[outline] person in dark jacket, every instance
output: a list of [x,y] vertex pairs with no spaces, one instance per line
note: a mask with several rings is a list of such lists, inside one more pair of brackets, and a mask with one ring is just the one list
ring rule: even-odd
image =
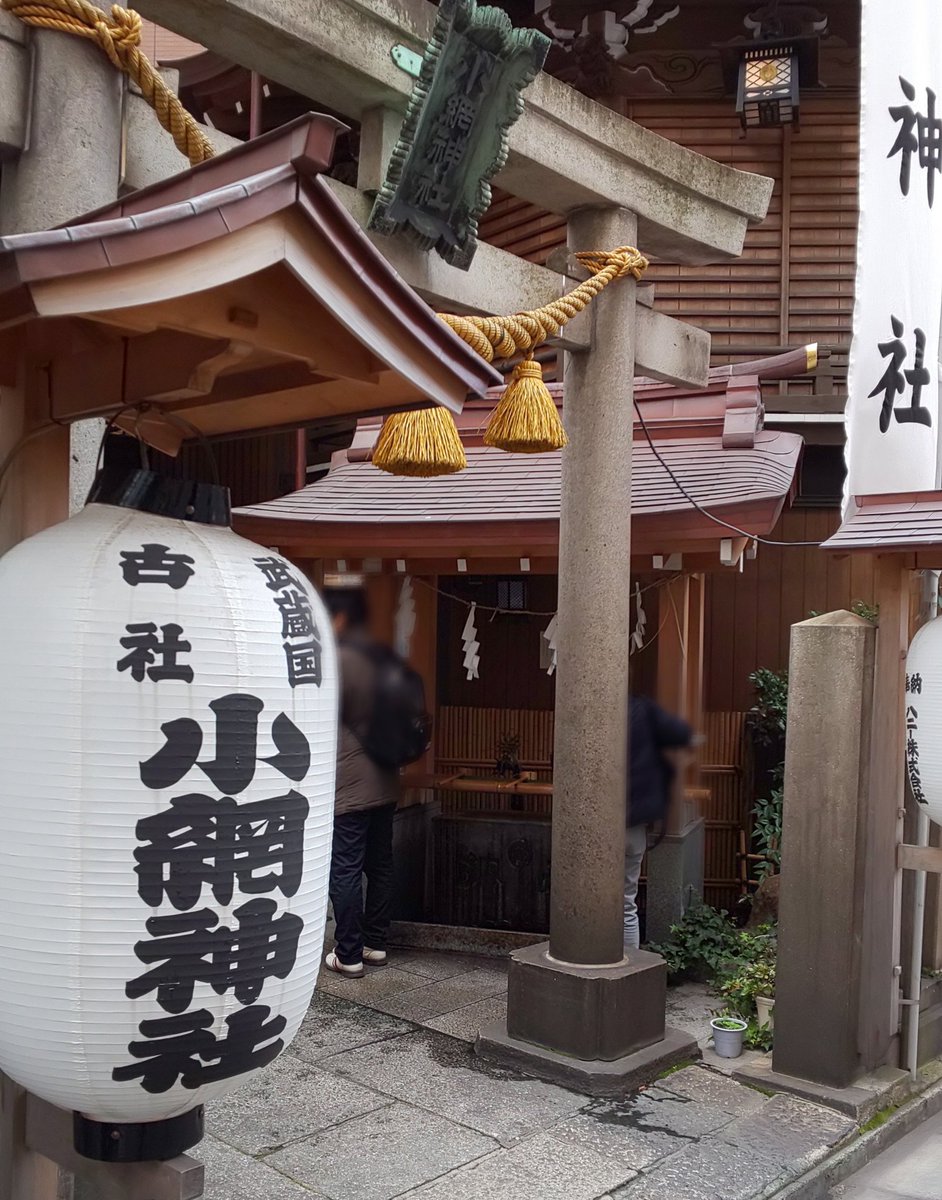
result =
[[685,721],[668,713],[650,699],[632,695],[629,699],[629,780],[626,841],[624,907],[624,949],[637,949],[640,944],[637,897],[642,862],[647,849],[648,826],[666,820],[676,773],[675,755],[693,745],[693,731]]
[[[356,733],[368,729],[376,691],[376,668],[369,654],[374,644],[367,630],[368,613],[365,596],[361,589],[327,589],[325,599],[337,638],[341,691],[340,732],[329,893],[336,924],[336,947],[325,959],[325,967],[346,978],[361,978],[365,964],[378,966],[386,963],[386,942],[391,916],[394,879],[392,841],[394,817],[400,794],[399,772],[378,766],[366,753]],[[367,881],[365,910],[363,902],[363,876]]]

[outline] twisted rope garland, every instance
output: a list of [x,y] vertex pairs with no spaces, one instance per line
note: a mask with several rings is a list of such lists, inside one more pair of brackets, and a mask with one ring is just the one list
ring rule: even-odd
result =
[[538,309],[506,316],[463,316],[451,314],[438,314],[441,319],[482,357],[491,362],[496,358],[509,358],[521,352],[531,352],[550,338],[556,336],[567,322],[584,310],[591,301],[614,280],[631,275],[638,281],[649,264],[647,259],[634,247],[620,247],[611,251],[588,251],[576,253],[576,260],[594,274],[569,293]]
[[[539,364],[532,359],[534,349],[558,333],[565,324],[584,309],[611,282],[630,275],[639,280],[649,261],[633,247],[620,247],[611,251],[586,251],[575,255],[579,262],[594,274],[572,291],[539,309],[499,317],[438,314],[445,323],[487,362],[523,354],[527,356],[517,364],[486,428],[485,444],[515,453],[539,453],[561,448],[568,443],[554,400],[546,387]],[[372,458],[374,465],[392,474],[424,477],[458,472],[467,466],[465,451],[451,415],[441,407],[388,416],[382,427]]]
[[171,134],[178,149],[194,166],[214,156],[214,148],[198,124],[139,48],[141,38],[142,20],[139,14],[115,4],[108,14],[86,0],[0,0],[3,8],[30,26],[74,35],[96,43],[113,65],[138,85],[145,99],[154,110],[161,125]]

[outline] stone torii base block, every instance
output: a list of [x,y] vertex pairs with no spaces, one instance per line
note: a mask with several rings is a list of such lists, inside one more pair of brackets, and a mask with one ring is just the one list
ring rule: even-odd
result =
[[593,1095],[616,1094],[643,1084],[676,1063],[693,1061],[700,1056],[697,1044],[689,1035],[665,1026],[666,966],[661,956],[634,950],[626,960],[610,966],[580,966],[555,962],[549,952],[549,942],[524,948],[511,954],[507,1021],[485,1028],[479,1035],[475,1047],[478,1055]]

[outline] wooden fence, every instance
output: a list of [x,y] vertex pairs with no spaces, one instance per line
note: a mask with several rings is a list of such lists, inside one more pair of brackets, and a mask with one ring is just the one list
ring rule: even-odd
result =
[[[706,821],[705,870],[705,898],[708,903],[732,911],[741,893],[739,862],[741,830],[747,833],[750,802],[748,757],[745,751],[745,712],[712,712],[704,714],[704,741],[699,764],[701,786],[711,792],[702,814]],[[551,781],[553,758],[553,711],[442,706],[437,713],[435,771],[485,776],[494,774],[500,739],[509,734],[519,737],[520,769],[534,772],[537,781]],[[513,812],[545,817],[551,815],[551,797],[441,791],[438,796],[443,814],[473,813],[498,815]]]

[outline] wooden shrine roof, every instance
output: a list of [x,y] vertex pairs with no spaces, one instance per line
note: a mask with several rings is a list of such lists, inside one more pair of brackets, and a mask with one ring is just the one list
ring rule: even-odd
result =
[[841,552],[881,553],[892,552],[927,555],[942,563],[942,491],[918,492],[854,497],[839,530],[824,544],[824,549]]
[[[379,422],[361,422],[351,449],[335,454],[323,479],[285,497],[235,511],[236,529],[250,537],[311,557],[376,556],[387,558],[451,556],[476,553],[489,557],[555,554],[558,541],[562,452],[534,455],[509,454],[483,446],[482,427],[501,390],[497,389],[481,401],[470,401],[458,419],[469,467],[458,474],[428,479],[401,478],[377,470],[369,460]],[[714,369],[708,389],[692,392],[647,380],[636,381],[635,396],[657,452],[653,451],[636,417],[633,443],[632,552],[664,555],[710,549],[734,534],[705,515],[682,494],[672,475],[701,507],[755,536],[770,533],[793,489],[802,443],[799,435],[763,429],[759,374],[731,374],[729,368]],[[549,385],[562,408],[562,385]]]
[[469,394],[480,395],[501,377],[445,325],[374,248],[323,181],[338,134],[346,128],[331,117],[310,115],[57,229],[0,238],[0,384],[15,385],[23,357],[48,373],[50,416],[59,423],[129,411],[118,423],[172,454],[184,438],[297,427],[323,418],[389,412],[433,401],[458,412]]

